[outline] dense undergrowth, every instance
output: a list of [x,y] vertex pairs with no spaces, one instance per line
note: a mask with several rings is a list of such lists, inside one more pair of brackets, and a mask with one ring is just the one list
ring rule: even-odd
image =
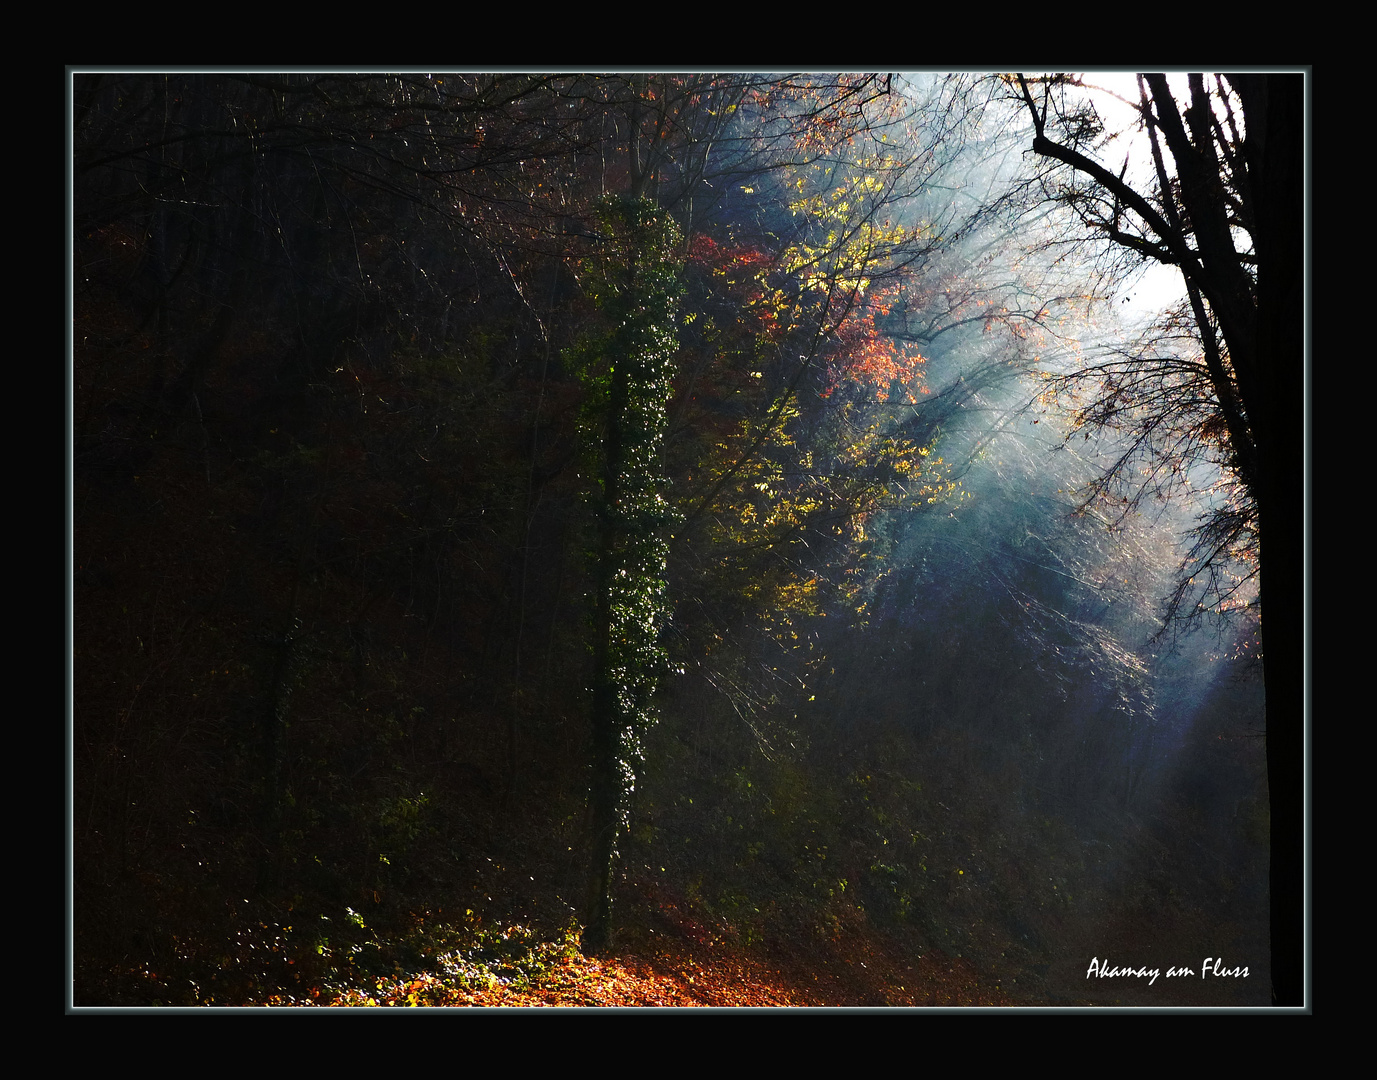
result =
[[[78,933],[125,932],[126,960],[111,957],[112,936],[78,938],[77,1005],[508,1005],[1256,1004],[1245,986],[1175,986],[1170,999],[1124,987],[1085,986],[1082,958],[1112,949],[1125,955],[1257,955],[1255,869],[1228,863],[1197,879],[1172,861],[1172,829],[1212,842],[1186,809],[1108,841],[1084,841],[1075,823],[1061,818],[1019,822],[1000,812],[988,777],[959,782],[932,762],[977,761],[982,748],[947,736],[942,759],[900,732],[855,732],[853,745],[766,756],[750,733],[726,726],[691,734],[668,717],[653,739],[660,765],[648,775],[622,857],[615,899],[618,929],[611,951],[594,960],[581,956],[576,908],[581,827],[534,812],[538,798],[515,817],[468,815],[463,850],[456,843],[458,817],[439,791],[415,808],[410,844],[394,851],[363,889],[323,891],[318,875],[291,869],[271,891],[247,878],[244,897],[227,898],[213,874],[186,881],[187,865],[170,861],[140,876],[137,899],[108,896],[84,910]],[[382,812],[371,824],[377,838],[397,826]],[[1223,901],[1233,914],[1207,908]]]

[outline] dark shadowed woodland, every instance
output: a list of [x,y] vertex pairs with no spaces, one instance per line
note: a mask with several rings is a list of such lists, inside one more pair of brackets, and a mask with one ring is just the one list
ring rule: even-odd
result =
[[[1257,1006],[1303,1004],[1302,490],[1303,75],[1126,76],[1107,91],[1088,76],[74,73],[72,77],[72,999],[76,1007],[289,1005],[732,1006]],[[1128,303],[1153,263],[1175,274],[1176,290],[1153,312]]]

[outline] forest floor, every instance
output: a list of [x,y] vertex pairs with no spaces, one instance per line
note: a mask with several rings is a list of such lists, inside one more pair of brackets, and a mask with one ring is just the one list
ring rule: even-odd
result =
[[624,953],[602,960],[574,960],[547,984],[516,992],[502,988],[469,995],[453,1004],[508,1007],[755,1007],[1003,1006],[1020,1004],[997,988],[985,986],[966,961],[930,953],[912,966],[868,954],[867,960],[825,962],[820,971],[739,951],[676,943],[651,952]]
[[587,958],[572,950],[532,977],[509,981],[495,980],[486,987],[429,973],[411,977],[385,977],[371,980],[371,987],[270,998],[268,1005],[390,1006],[556,1008],[726,1007],[737,1008],[817,1007],[1008,1006],[1044,1004],[1018,998],[980,974],[968,960],[933,949],[918,957],[878,934],[851,935],[799,949],[797,941],[748,946],[717,938],[692,939],[650,934],[598,958]]

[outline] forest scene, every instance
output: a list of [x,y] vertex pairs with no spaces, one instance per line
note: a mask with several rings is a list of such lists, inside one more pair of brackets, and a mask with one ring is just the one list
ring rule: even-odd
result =
[[870,74],[167,72],[69,69],[68,1010],[261,1007],[1309,1008],[1305,491],[1307,474],[1307,72]]

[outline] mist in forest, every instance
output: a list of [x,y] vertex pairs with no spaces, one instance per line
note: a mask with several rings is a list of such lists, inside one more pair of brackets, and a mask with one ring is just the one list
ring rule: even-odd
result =
[[[1058,334],[991,332],[991,325],[954,319],[924,340],[926,392],[899,423],[920,442],[932,441],[959,487],[943,502],[896,511],[879,524],[889,547],[863,612],[834,612],[816,647],[825,657],[807,677],[807,702],[771,737],[757,735],[761,754],[788,759],[791,738],[850,768],[849,780],[876,809],[872,836],[849,838],[855,852],[839,877],[899,908],[957,952],[972,955],[1058,1001],[1133,1004],[1264,1004],[1267,999],[1267,816],[1260,675],[1248,652],[1253,629],[1245,618],[1227,624],[1166,621],[1162,611],[1204,501],[1153,501],[1121,520],[1081,501],[1088,482],[1106,471],[1117,449],[1112,438],[1070,434],[1067,417],[1041,399],[1040,377],[1145,332],[1145,310],[1115,298],[1081,308]],[[948,280],[958,274],[1006,312],[1094,275],[1097,268],[1070,265],[1042,227],[992,214],[937,259]],[[907,200],[913,219],[963,222],[963,207],[985,206],[1018,172],[1023,142],[1000,134],[953,151],[948,173],[962,177],[963,190]],[[1107,968],[1191,968],[1197,977],[1147,985],[1148,979],[1086,980],[1092,959]],[[1248,968],[1248,978],[1205,981],[1201,965],[1222,955],[1225,968]]]
[[[1026,951],[1024,974],[1075,999],[1106,1000],[1076,982],[1093,956],[1123,966],[1198,965],[1221,951],[1259,980],[1233,995],[1184,998],[1193,1003],[1261,1003],[1265,1000],[1267,824],[1260,680],[1243,632],[1199,627],[1178,635],[1159,619],[1192,509],[1173,507],[1110,532],[1103,521],[1075,514],[1075,491],[1098,464],[1056,438],[1055,419],[1026,408],[1028,384],[1016,381],[964,408],[971,421],[946,428],[943,452],[972,458],[961,471],[961,501],[894,522],[895,544],[864,628],[828,640],[834,674],[812,708],[831,710],[842,739],[880,739],[897,730],[911,742],[910,780],[920,781],[938,811],[905,838],[905,858],[967,878],[956,891],[972,920],[960,945],[979,954],[984,923],[1001,921]],[[1111,1000],[1150,1005],[1160,986],[1124,992],[1120,984]],[[999,963],[1011,956],[1000,934]]]
[[[1198,482],[1199,499],[1149,500],[1124,519],[1082,503],[1087,483],[1107,470],[1118,450],[1112,438],[1071,434],[1067,420],[1039,396],[1042,377],[1145,331],[1143,311],[1112,302],[1087,312],[1068,340],[1043,340],[1046,351],[1030,364],[1025,343],[959,330],[927,356],[932,390],[908,422],[942,432],[939,445],[960,476],[960,498],[893,521],[893,548],[864,629],[830,653],[838,674],[827,698],[843,730],[892,725],[914,739],[915,774],[943,794],[927,835],[908,838],[910,858],[951,860],[967,891],[972,919],[964,944],[979,953],[983,920],[1002,918],[1045,987],[1102,1000],[1083,977],[1092,957],[1121,968],[1191,967],[1199,975],[1204,958],[1225,955],[1227,968],[1249,967],[1249,980],[1182,1000],[1257,1004],[1266,1001],[1267,816],[1260,672],[1248,653],[1254,629],[1245,617],[1226,624],[1164,620],[1164,602],[1179,571],[1188,532],[1208,508],[1208,479]],[[992,223],[951,256],[976,264],[991,244],[1002,243],[1029,284],[1011,275],[1004,288],[1020,293],[1049,271],[1035,231]],[[1148,1005],[1163,988],[1118,981],[1115,1000]],[[994,155],[989,189],[1016,164]]]

